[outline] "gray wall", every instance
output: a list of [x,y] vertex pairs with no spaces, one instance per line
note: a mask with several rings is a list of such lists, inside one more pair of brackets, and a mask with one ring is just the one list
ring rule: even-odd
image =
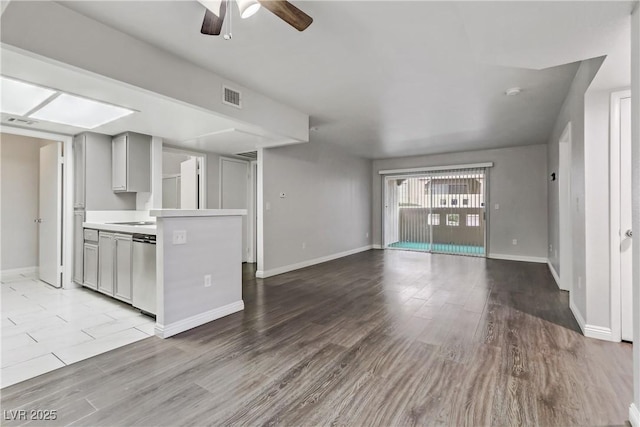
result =
[[[554,127],[548,143],[548,166],[550,172],[557,172],[559,163],[559,139],[567,124],[572,122],[572,145],[571,200],[576,209],[572,211],[573,257],[573,290],[571,298],[582,317],[586,319],[586,289],[582,284],[578,287],[578,282],[582,283],[586,276],[585,255],[585,133],[585,104],[584,95],[602,63],[604,58],[596,58],[583,61],[578,69]],[[549,181],[547,185],[549,198],[548,209],[548,241],[559,254],[559,224],[558,181]],[[548,258],[558,273],[562,274],[559,264],[559,260],[555,251],[548,253]]]
[[0,192],[0,219],[1,251],[0,270],[6,270],[38,266],[38,226],[33,220],[38,217],[39,201],[39,150],[41,146],[52,142],[34,138],[7,134],[0,134],[0,179],[1,183]]
[[[373,161],[372,182],[373,243],[377,245],[382,245],[382,183],[384,178],[378,173],[380,170],[463,164],[485,162],[494,162],[494,167],[489,170],[489,196],[487,214],[489,222],[489,253],[502,255],[547,258],[547,145],[532,145],[528,146],[445,154],[377,160]],[[518,239],[518,245],[512,245],[512,239]],[[496,203],[500,205],[500,210],[493,209]]]
[[[263,153],[263,201],[271,206],[270,210],[264,210],[264,272],[286,266],[340,253],[370,245],[371,215],[371,161],[354,156],[335,146],[311,142],[289,147],[265,149]],[[286,193],[286,198],[279,198],[280,191]],[[307,248],[302,248],[304,242]]]

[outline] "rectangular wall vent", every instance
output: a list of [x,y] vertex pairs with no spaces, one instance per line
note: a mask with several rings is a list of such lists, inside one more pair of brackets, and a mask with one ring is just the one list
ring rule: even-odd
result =
[[249,152],[239,153],[235,155],[240,156],[250,159],[255,160],[257,159],[257,151],[251,151],[253,152]]
[[21,125],[32,125],[37,123],[37,121],[24,119],[12,117],[7,118],[7,122],[14,124]]
[[223,86],[223,98],[222,102],[224,104],[238,108],[242,108],[242,101],[241,92],[226,86]]

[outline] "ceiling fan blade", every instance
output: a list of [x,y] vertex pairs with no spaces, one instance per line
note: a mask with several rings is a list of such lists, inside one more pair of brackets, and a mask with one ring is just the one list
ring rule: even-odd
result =
[[220,15],[219,17],[208,9],[206,10],[205,15],[201,29],[201,33],[207,35],[220,35],[222,27],[224,20],[226,9],[226,3],[222,1],[220,8]]
[[314,21],[311,17],[287,1],[285,0],[259,0],[259,3],[264,7],[289,24],[299,31],[305,30]]

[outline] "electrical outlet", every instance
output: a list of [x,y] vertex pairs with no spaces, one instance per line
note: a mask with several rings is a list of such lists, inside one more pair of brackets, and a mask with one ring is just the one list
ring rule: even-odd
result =
[[578,289],[582,289],[582,277],[580,276],[578,276]]
[[549,252],[553,252],[553,246],[551,243],[549,246]]
[[210,287],[212,283],[211,282],[211,275],[209,274],[204,276],[204,287]]
[[513,239],[512,242],[513,245],[517,245],[517,239]]
[[185,230],[174,230],[173,232],[173,236],[172,243],[175,245],[179,245],[186,244],[187,242],[187,231]]
[[366,232],[365,237],[368,238],[369,236],[369,232]]
[[500,208],[500,206],[497,202],[495,205],[495,210],[499,210]]
[[271,206],[270,202],[266,202],[265,207],[265,208],[268,212],[271,208]]
[[306,242],[302,242],[302,249],[306,249]]

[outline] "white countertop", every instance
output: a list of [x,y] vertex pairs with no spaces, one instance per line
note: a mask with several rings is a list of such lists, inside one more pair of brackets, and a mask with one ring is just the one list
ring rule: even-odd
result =
[[98,222],[83,222],[83,227],[86,228],[101,230],[105,231],[125,233],[134,234],[139,233],[143,234],[156,235],[156,225],[140,225],[136,226],[132,225],[114,224]]
[[159,209],[157,210],[151,210],[149,214],[153,217],[164,218],[189,217],[205,217],[228,216],[242,216],[247,215],[247,209],[204,209],[196,210],[164,209]]

